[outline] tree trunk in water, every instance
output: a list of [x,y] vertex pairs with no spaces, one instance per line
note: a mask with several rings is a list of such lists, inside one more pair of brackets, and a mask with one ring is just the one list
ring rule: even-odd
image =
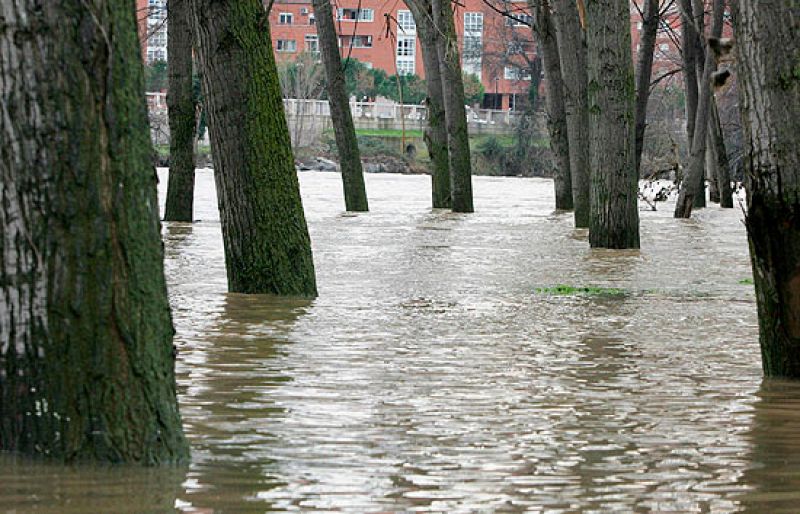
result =
[[644,5],[642,28],[636,68],[635,137],[635,157],[637,176],[640,172],[644,138],[647,122],[647,109],[649,97],[654,52],[659,21],[659,0],[645,0]]
[[712,101],[710,107],[709,130],[712,137],[713,146],[717,168],[716,181],[717,179],[717,189],[719,193],[719,202],[721,207],[726,208],[733,208],[733,193],[731,185],[730,166],[725,144],[716,102],[712,96]]
[[545,74],[546,102],[551,149],[555,157],[556,167],[554,175],[555,199],[555,208],[561,210],[572,210],[574,205],[572,189],[569,154],[569,148],[566,115],[564,100],[564,86],[561,74],[560,63],[555,31],[552,21],[549,3],[545,0],[529,0],[530,11],[534,14],[534,25],[533,29],[537,47],[540,51]]
[[800,127],[800,29],[796,17],[800,4],[797,0],[788,0],[778,4],[764,0],[740,0],[738,22],[735,26],[738,49],[737,60],[739,93],[743,124],[744,164],[748,205],[746,223],[749,238],[758,311],[762,361],[765,375],[800,378],[800,148],[797,143]]
[[449,0],[432,0],[433,18],[437,33],[437,51],[443,87],[451,185],[451,202],[453,212],[474,212],[471,178],[471,159],[462,72],[452,8]]
[[133,6],[128,0],[43,2],[36,0],[4,0],[0,36],[0,132],[4,142],[0,146],[0,411],[0,450],[40,455],[62,461],[86,460],[156,464],[186,461],[189,457],[176,399],[171,319],[164,275],[155,173],[150,160],[151,147],[144,97],[143,71]]
[[170,0],[168,6],[169,33],[168,38],[168,60],[169,86],[167,98],[170,132],[170,164],[165,212],[164,220],[191,222],[193,218],[193,201],[195,176],[194,145],[196,123],[192,76],[192,37],[190,0]]
[[718,172],[718,166],[715,146],[712,134],[713,125],[713,121],[709,116],[709,126],[706,139],[706,149],[705,156],[706,178],[709,184],[709,199],[711,202],[718,203],[720,202],[720,197],[717,178]]
[[334,25],[330,0],[313,0],[312,4],[314,9],[319,40],[320,52],[327,77],[327,89],[333,127],[337,147],[344,190],[346,211],[368,211],[368,206],[360,154],[346,88],[344,71],[342,67],[337,34]]
[[[698,119],[695,120],[695,128],[700,119],[708,116],[699,111],[700,104],[700,100],[699,96],[702,95],[702,82],[704,75],[706,51],[703,45],[705,41],[705,0],[692,0],[694,19],[694,23],[698,29],[694,40],[695,44],[695,56],[696,72],[697,76],[701,82],[698,85]],[[695,189],[698,193],[693,196],[693,209],[706,208],[706,177],[709,173],[705,165],[706,159],[704,156],[703,163],[703,168],[702,172],[696,175]],[[704,153],[708,155],[708,128],[706,128],[706,136],[703,143],[705,149]],[[713,95],[709,98],[713,99]]]
[[[704,188],[706,139],[708,131],[710,105],[713,100],[711,82],[711,77],[716,70],[716,62],[712,51],[706,47],[699,97],[689,160],[689,165],[681,184],[681,187],[674,213],[675,218],[689,218],[693,208],[701,204],[697,200],[698,195],[703,197],[702,205],[705,205],[705,186]],[[714,0],[712,19],[712,34],[720,34],[723,22],[724,0]]]
[[275,63],[267,15],[259,0],[192,0],[193,16],[198,32],[198,53],[204,99],[210,133],[229,287],[230,292],[315,296],[316,290],[313,261]]
[[432,167],[432,204],[434,208],[451,208],[449,159],[447,147],[447,135],[442,78],[439,66],[436,34],[432,19],[432,12],[430,8],[430,3],[408,0],[406,4],[412,12],[417,28],[417,33],[421,47],[427,92],[427,125],[424,132],[424,138],[430,158]]
[[587,229],[590,225],[590,175],[589,152],[589,119],[587,98],[586,46],[584,41],[577,8],[574,0],[554,0],[552,2],[562,77],[564,85],[570,163],[574,209],[575,227]]
[[638,181],[635,166],[635,129],[634,110],[635,92],[633,62],[631,56],[630,15],[627,0],[591,0],[587,6],[588,82],[590,126],[591,206],[590,246],[594,248],[639,248]]

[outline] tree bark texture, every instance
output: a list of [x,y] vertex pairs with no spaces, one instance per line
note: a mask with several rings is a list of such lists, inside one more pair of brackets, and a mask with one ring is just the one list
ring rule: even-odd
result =
[[587,229],[590,225],[590,175],[589,152],[589,118],[587,98],[587,60],[586,46],[575,0],[552,0],[553,18],[555,23],[561,72],[564,85],[568,137],[574,211],[575,227]]
[[681,4],[682,57],[683,63],[683,72],[686,100],[687,134],[687,148],[690,152],[694,137],[695,121],[697,114],[698,92],[698,82],[696,61],[697,41],[698,35],[694,25],[692,0],[679,0]]
[[230,292],[315,296],[316,290],[312,253],[301,200],[271,41],[267,14],[259,0],[191,0],[198,37],[198,53],[203,92],[210,133],[229,287]]
[[551,149],[555,158],[556,169],[554,174],[555,204],[556,209],[563,210],[572,210],[574,206],[571,179],[568,134],[564,94],[564,85],[561,73],[559,56],[555,30],[548,0],[529,0],[529,7],[534,16],[533,31],[537,47],[540,52],[545,75],[546,101],[546,106]]
[[313,0],[312,4],[314,9],[321,56],[326,73],[328,98],[343,183],[346,211],[368,211],[368,204],[360,155],[345,82],[345,76],[340,56],[338,38],[334,24],[330,0]]
[[449,0],[432,0],[432,10],[437,36],[437,51],[442,80],[447,134],[451,188],[451,205],[454,212],[474,212],[471,176],[471,160],[462,71],[452,7]]
[[[698,104],[689,159],[689,165],[683,178],[673,217],[680,218],[689,218],[693,208],[705,205],[705,162],[706,140],[708,131],[710,106],[713,100],[713,90],[711,84],[711,78],[717,67],[713,52],[706,48],[704,61],[702,78],[700,83]],[[721,34],[724,10],[724,0],[714,0],[712,16],[712,34]],[[697,196],[702,196],[702,202],[697,201]]]
[[635,167],[634,72],[631,54],[630,18],[627,0],[588,0],[587,5],[588,87],[590,122],[589,148],[591,173],[591,223],[588,240],[592,248],[639,248],[638,179]]
[[642,18],[642,25],[636,69],[635,138],[635,154],[637,177],[641,168],[641,159],[643,148],[644,136],[647,124],[647,109],[650,91],[650,86],[654,53],[658,28],[660,20],[659,11],[659,0],[645,0]]
[[155,172],[150,161],[151,146],[144,98],[143,71],[133,6],[129,0],[85,1],[3,0],[0,10],[0,214],[0,450],[39,455],[63,461],[131,462],[149,464],[174,463],[189,459],[177,405],[174,373],[173,332],[164,275]]
[[715,162],[717,166],[716,181],[717,179],[717,189],[719,193],[719,203],[722,208],[733,208],[733,191],[731,185],[731,180],[730,165],[725,145],[723,132],[716,102],[713,96],[710,107],[709,127],[709,131],[712,137],[713,149],[715,156]]
[[168,21],[169,25],[168,40],[168,74],[169,86],[167,98],[170,132],[170,163],[166,204],[164,217],[165,221],[178,221],[191,222],[193,218],[193,205],[195,172],[194,147],[196,126],[192,71],[192,37],[190,0],[170,0],[168,4]]
[[718,164],[714,141],[712,133],[713,125],[713,121],[709,115],[709,127],[707,132],[705,158],[706,180],[708,180],[709,200],[714,203],[719,203],[720,199],[717,176],[718,174]]
[[800,378],[800,147],[798,141],[800,129],[800,26],[798,22],[799,0],[740,0],[735,32],[738,48],[737,61],[739,94],[743,125],[744,165],[747,196],[746,224],[750,246],[757,303],[762,361],[765,375]]
[[432,204],[434,208],[451,208],[449,158],[447,146],[447,134],[442,77],[439,66],[437,46],[437,36],[433,22],[433,16],[430,3],[419,0],[407,0],[406,4],[413,14],[421,47],[427,94],[427,122],[423,137],[427,147],[432,167]]

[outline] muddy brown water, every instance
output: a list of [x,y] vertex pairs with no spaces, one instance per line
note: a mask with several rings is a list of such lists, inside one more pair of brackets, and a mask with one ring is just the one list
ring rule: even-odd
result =
[[[585,233],[573,231],[571,215],[552,212],[552,183],[546,180],[475,178],[476,214],[460,215],[430,210],[428,177],[384,175],[366,177],[372,213],[343,215],[340,178],[337,174],[300,173],[301,185],[314,247],[320,296],[312,302],[227,294],[220,231],[211,171],[198,171],[196,224],[165,224],[166,265],[179,347],[177,370],[182,415],[192,447],[192,464],[184,469],[146,469],[48,465],[6,455],[0,458],[0,512],[186,512],[205,513],[295,511],[397,512],[645,511],[694,512],[796,512],[800,503],[800,384],[761,380],[753,286],[739,283],[751,275],[740,211],[707,208],[690,220],[672,220],[670,204],[655,212],[642,211],[642,252],[591,251]],[[536,290],[560,284],[623,289],[616,295],[554,295]]]

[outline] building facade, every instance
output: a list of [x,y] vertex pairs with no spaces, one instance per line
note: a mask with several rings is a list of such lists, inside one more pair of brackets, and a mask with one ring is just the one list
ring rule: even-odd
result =
[[[477,76],[483,85],[485,93],[483,107],[501,109],[517,108],[526,97],[531,84],[530,65],[536,57],[530,27],[524,23],[531,18],[526,11],[526,2],[509,2],[518,20],[506,18],[494,10],[482,0],[465,0],[455,5],[454,11],[464,72]],[[415,23],[410,11],[402,1],[390,2],[383,0],[338,0],[334,5],[334,14],[342,56],[356,59],[367,66],[382,69],[390,75],[417,75],[424,78],[424,69]],[[311,0],[274,0],[269,17],[275,51],[279,60],[292,60],[303,52],[315,53],[319,51],[315,19]]]

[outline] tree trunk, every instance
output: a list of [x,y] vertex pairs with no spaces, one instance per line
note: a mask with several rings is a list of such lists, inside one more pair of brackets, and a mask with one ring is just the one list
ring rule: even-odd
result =
[[86,460],[156,464],[185,461],[189,457],[176,401],[171,319],[164,275],[156,185],[144,98],[143,72],[133,6],[128,0],[43,2],[36,0],[3,0],[0,36],[0,135],[0,298],[0,450],[40,455],[62,461]]
[[748,207],[746,220],[757,300],[762,361],[765,375],[800,378],[800,147],[797,143],[800,127],[800,27],[797,23],[798,0],[788,0],[779,4],[764,0],[740,0],[735,36],[739,46],[737,59],[739,94],[743,125],[744,163]]
[[430,3],[408,0],[406,4],[412,12],[414,18],[421,47],[427,92],[427,122],[424,134],[424,138],[432,165],[432,203],[434,208],[451,208],[449,159],[447,147],[447,135],[442,78],[439,66],[435,27],[434,27]]
[[635,93],[633,64],[631,56],[630,15],[627,0],[591,0],[587,6],[587,27],[590,131],[589,146],[591,173],[591,221],[589,241],[592,248],[639,248],[638,181],[635,166],[635,132],[634,109]]
[[553,24],[548,0],[529,0],[529,7],[534,16],[533,32],[536,39],[536,45],[540,52],[545,75],[546,105],[551,149],[555,157],[556,169],[554,175],[555,199],[555,208],[561,210],[572,210],[574,205],[570,170],[569,149],[564,93],[564,85],[561,73],[559,56],[555,30]]
[[717,168],[716,180],[719,193],[719,202],[721,207],[726,208],[733,208],[733,193],[731,185],[730,166],[721,125],[718,109],[713,96],[710,108],[710,122],[709,131],[711,133]]
[[346,211],[368,211],[368,206],[360,154],[346,88],[344,71],[342,67],[337,34],[334,25],[330,0],[313,0],[312,4],[314,9],[321,56],[326,73],[328,98],[335,139],[337,147],[344,190]]
[[640,173],[644,136],[647,124],[647,109],[650,91],[650,85],[657,32],[660,20],[659,13],[659,0],[645,0],[642,21],[642,28],[636,68],[635,135],[635,157],[637,177]]
[[698,95],[697,58],[696,52],[697,48],[696,42],[698,35],[693,22],[693,9],[691,0],[679,0],[681,4],[681,16],[683,72],[686,98],[687,140],[687,148],[690,152],[694,136],[695,122],[697,114]]
[[[689,160],[689,165],[682,182],[673,217],[680,218],[689,218],[693,208],[697,206],[696,197],[703,196],[702,206],[705,204],[705,186],[704,188],[706,138],[708,133],[710,104],[713,100],[711,82],[711,77],[716,70],[716,62],[712,51],[706,47],[705,54],[705,59],[699,97]],[[712,18],[712,34],[720,34],[722,28],[724,8],[724,0],[714,0]]]
[[590,224],[590,176],[589,153],[589,118],[587,97],[586,45],[584,41],[577,8],[574,0],[553,0],[552,4],[565,97],[567,126],[574,210],[575,226],[581,228],[588,228]]
[[709,200],[714,203],[720,203],[720,197],[717,178],[718,172],[718,165],[715,145],[712,133],[713,125],[713,120],[709,116],[709,126],[706,139],[706,149],[705,156],[706,178],[709,184]]
[[474,212],[471,178],[471,159],[462,72],[452,8],[449,0],[432,0],[433,18],[437,33],[437,51],[443,86],[448,147],[451,188],[451,200],[453,212]]
[[[694,38],[695,48],[694,55],[695,53],[696,74],[700,81],[703,81],[704,74],[706,53],[703,45],[705,40],[705,0],[692,0],[695,27],[699,30],[695,31],[696,37]],[[696,175],[695,189],[698,193],[693,196],[693,208],[697,209],[706,207],[706,197],[705,190],[706,178],[708,171],[705,166],[705,156],[703,162],[703,168],[702,172]],[[699,95],[702,95],[702,83],[698,83],[698,111],[697,115],[701,118],[705,116],[708,120],[708,115],[699,111],[700,103]],[[706,136],[703,143],[705,149],[704,153],[708,155],[708,128],[706,128]],[[695,127],[699,121],[699,119],[695,119]],[[714,99],[712,95],[709,99]],[[689,154],[691,158],[691,150]],[[689,166],[691,169],[691,161]]]
[[229,287],[230,292],[315,296],[316,289],[312,256],[273,52],[267,15],[259,0],[192,0],[193,16],[198,32],[198,53],[204,99],[210,133]]
[[193,218],[193,201],[195,176],[194,145],[196,123],[192,75],[192,38],[190,0],[170,0],[168,4],[169,31],[168,36],[168,62],[169,86],[167,98],[170,132],[170,164],[165,212],[164,220],[191,222]]

